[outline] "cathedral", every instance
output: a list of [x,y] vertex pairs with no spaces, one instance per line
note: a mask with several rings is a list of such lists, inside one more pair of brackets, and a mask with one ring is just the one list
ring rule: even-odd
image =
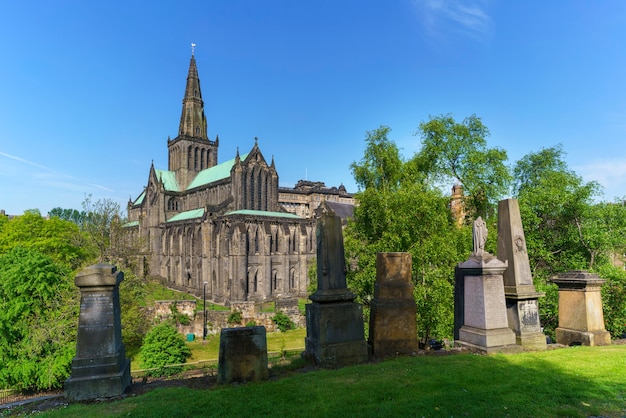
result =
[[240,155],[239,151],[229,160],[218,163],[219,136],[209,140],[196,61],[192,52],[186,83],[177,138],[167,140],[168,156],[168,170],[150,167],[147,184],[138,197],[128,203],[128,222],[125,226],[128,232],[145,242],[147,256],[143,260],[143,271],[148,275],[161,278],[171,287],[200,296],[204,293],[213,302],[228,305],[233,302],[273,300],[284,297],[307,297],[308,269],[314,263],[316,251],[314,219],[289,212],[279,203],[279,179],[273,158],[269,165],[256,142],[249,152]]

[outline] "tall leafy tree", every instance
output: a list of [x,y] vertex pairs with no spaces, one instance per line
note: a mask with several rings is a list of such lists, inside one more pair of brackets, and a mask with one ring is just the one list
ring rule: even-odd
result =
[[76,295],[69,270],[55,263],[51,258],[35,250],[15,247],[0,257],[0,351],[2,355],[2,368],[0,368],[0,385],[21,389],[34,389],[38,390],[62,387],[64,381],[69,375],[72,358],[75,352],[77,309],[78,305]]
[[602,192],[597,182],[586,182],[566,165],[563,148],[559,145],[528,154],[516,163],[513,172],[515,177],[514,192],[519,201],[533,275],[537,289],[546,292],[546,297],[539,300],[542,323],[550,334],[558,324],[558,294],[555,286],[548,281],[551,276],[571,270],[585,269],[599,272],[610,281],[605,287],[604,309],[607,328],[614,333],[621,333],[626,326],[626,312],[623,308],[625,278],[622,272],[616,271],[613,261],[614,256],[624,254],[626,242],[626,207],[622,204],[595,202]]
[[451,115],[440,115],[420,124],[417,133],[422,139],[422,148],[414,159],[419,170],[428,175],[435,181],[448,187],[456,181],[462,185],[466,194],[466,208],[470,217],[487,216],[493,213],[497,201],[508,192],[511,179],[510,171],[506,165],[507,157],[506,151],[496,147],[490,149],[487,145],[487,138],[490,134],[488,129],[476,115],[471,115],[458,124]]
[[383,127],[367,133],[365,153],[360,163],[353,163],[351,167],[356,180],[363,189],[355,195],[358,202],[353,219],[345,230],[345,247],[349,260],[348,284],[357,294],[359,300],[367,306],[372,299],[376,273],[376,252],[406,251],[412,253],[413,267],[412,277],[415,285],[415,298],[418,305],[418,331],[421,338],[427,341],[431,336],[446,337],[451,335],[453,319],[453,269],[459,258],[459,251],[463,251],[463,237],[468,238],[467,230],[456,228],[448,210],[449,198],[442,195],[439,190],[424,183],[424,177],[417,172],[414,164],[403,160],[395,144],[388,138],[389,128]]

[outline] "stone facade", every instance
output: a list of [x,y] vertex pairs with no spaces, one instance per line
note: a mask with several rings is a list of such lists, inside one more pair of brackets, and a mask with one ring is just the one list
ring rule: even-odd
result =
[[268,165],[256,141],[250,152],[240,155],[238,150],[233,159],[218,164],[219,137],[208,139],[207,126],[195,57],[191,56],[178,134],[176,138],[167,140],[168,154],[168,170],[150,167],[147,184],[138,197],[128,203],[128,215],[127,232],[145,243],[145,255],[140,269],[147,275],[164,278],[168,286],[200,296],[206,290],[207,300],[228,305],[232,302],[273,300],[278,297],[305,297],[308,282],[307,271],[315,256],[315,221],[285,211],[279,203],[278,175],[273,159]]
[[317,182],[301,180],[293,188],[279,187],[279,203],[284,210],[304,218],[315,218],[317,210],[322,202],[332,202],[344,205],[348,208],[353,208],[355,204],[355,200],[352,194],[348,193],[343,185],[327,188],[324,182]]

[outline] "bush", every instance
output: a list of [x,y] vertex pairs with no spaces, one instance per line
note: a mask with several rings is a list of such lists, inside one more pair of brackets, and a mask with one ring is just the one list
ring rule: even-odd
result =
[[246,323],[246,327],[253,327],[257,325],[256,321],[252,320]]
[[227,321],[229,325],[237,325],[241,323],[242,319],[242,315],[241,311],[237,310],[233,310],[230,314]]
[[178,333],[174,325],[170,322],[164,321],[150,330],[144,339],[144,343],[141,348],[142,364],[144,368],[155,369],[148,372],[147,374],[153,376],[167,376],[182,372],[182,367],[166,367],[166,366],[185,363],[187,359],[191,356],[191,352],[185,343],[183,336]]
[[281,332],[285,332],[288,330],[295,328],[295,325],[287,315],[282,312],[277,312],[271,319],[272,321]]

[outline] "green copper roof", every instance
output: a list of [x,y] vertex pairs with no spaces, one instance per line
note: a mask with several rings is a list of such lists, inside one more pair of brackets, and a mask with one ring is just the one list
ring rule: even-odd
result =
[[200,208],[179,213],[167,220],[168,223],[177,221],[188,220],[202,217],[204,214],[205,210],[204,208]]
[[146,195],[146,190],[144,189],[140,195],[138,197],[133,203],[133,205],[140,205],[143,201]]
[[178,184],[176,180],[175,173],[171,171],[155,169],[156,176],[164,185],[165,191],[180,191]]
[[[206,185],[219,180],[226,178],[230,176],[230,172],[235,162],[235,158],[214,166],[204,170],[200,171],[194,179],[187,188],[187,190]],[[245,160],[248,154],[240,155],[240,160]]]
[[139,226],[139,221],[130,221],[132,222],[128,222],[122,225],[122,227],[130,227]]
[[279,217],[297,219],[303,219],[296,215],[291,213],[275,212],[268,211],[248,210],[236,210],[238,211],[233,211],[225,213],[225,215],[247,215],[260,216],[275,217]]

